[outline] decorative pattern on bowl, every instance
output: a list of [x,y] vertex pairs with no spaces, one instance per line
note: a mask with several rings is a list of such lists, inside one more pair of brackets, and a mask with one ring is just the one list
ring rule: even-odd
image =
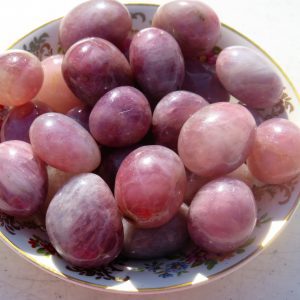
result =
[[[253,235],[243,246],[232,252],[220,255],[207,253],[189,244],[184,251],[161,259],[139,261],[129,260],[121,257],[106,267],[94,269],[86,269],[72,266],[65,262],[57,253],[49,241],[45,229],[38,226],[32,221],[21,221],[0,213],[0,238],[18,253],[38,266],[60,278],[89,287],[105,290],[128,292],[142,292],[165,291],[209,282],[233,271],[261,252],[279,233],[294,212],[299,201],[300,191],[300,178],[295,178],[291,181],[281,185],[274,185],[254,186],[254,192],[256,197],[258,209],[258,220]],[[222,29],[222,37],[217,46],[223,48],[230,45],[244,45],[257,50],[267,57],[282,79],[285,85],[285,90],[281,102],[270,109],[258,111],[266,119],[278,116],[285,116],[300,126],[300,114],[299,97],[292,84],[286,75],[270,56],[253,42],[235,30],[223,24]],[[62,50],[58,42],[58,28],[60,19],[50,22],[33,31],[15,43],[11,48],[24,49],[33,53],[41,59],[56,53],[61,53]],[[157,8],[156,5],[135,4],[128,7],[132,17],[134,29],[138,30],[150,26],[152,17]],[[210,57],[200,57],[203,61],[211,59]],[[216,52],[220,51],[216,47]]]

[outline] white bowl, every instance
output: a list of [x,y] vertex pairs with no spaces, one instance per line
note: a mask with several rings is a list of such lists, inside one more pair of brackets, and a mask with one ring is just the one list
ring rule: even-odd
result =
[[[116,293],[128,292],[139,293],[146,293],[163,292],[195,286],[213,281],[226,275],[242,266],[257,255],[277,237],[292,215],[299,201],[300,185],[299,177],[290,182],[280,185],[270,185],[258,186],[254,188],[258,209],[258,222],[251,238],[244,246],[231,253],[224,255],[213,255],[194,248],[167,258],[144,261],[118,260],[106,267],[88,270],[71,266],[58,256],[48,240],[46,232],[31,222],[20,222],[1,213],[0,217],[0,238],[19,254],[42,269],[58,277],[83,286],[106,291],[112,291]],[[229,26],[222,24],[222,37],[217,46],[222,48],[232,45],[243,45],[255,49],[265,56],[271,63],[284,82],[285,90],[282,101],[271,109],[260,112],[267,118],[286,114],[288,118],[300,126],[300,114],[299,97],[291,82],[283,71],[266,52],[249,39]],[[24,49],[33,53],[41,59],[61,51],[58,41],[58,29],[60,18],[41,26],[16,42],[11,48]],[[140,29],[151,26],[151,19],[158,6],[150,4],[133,4],[127,5],[132,16],[134,29]]]

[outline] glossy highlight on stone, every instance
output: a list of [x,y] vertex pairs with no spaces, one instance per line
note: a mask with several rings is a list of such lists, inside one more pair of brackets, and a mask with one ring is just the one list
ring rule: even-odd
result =
[[244,162],[249,154],[255,138],[256,126],[255,120],[249,111],[241,105],[232,103],[220,102],[204,107],[193,115],[186,121],[181,130],[178,141],[178,152],[186,167],[192,172],[200,176],[213,178],[224,175],[234,170]]
[[264,122],[258,127],[256,136],[252,150],[248,158],[247,163],[251,173],[259,180],[265,183],[272,184],[279,184],[287,182],[300,174],[300,129],[294,124],[291,121],[279,118],[274,118]]
[[281,79],[267,59],[256,51],[250,48],[243,46],[231,46],[222,50],[217,59],[216,66],[217,75],[220,80],[229,93],[248,106],[254,108],[266,108],[271,107],[280,101],[284,87]]
[[99,267],[107,264],[117,257],[121,250],[123,243],[123,228],[116,202],[109,188],[106,184],[99,176],[89,173],[84,173],[74,177],[66,184],[62,188],[54,197],[49,206],[46,217],[46,228],[51,242],[59,254],[67,261],[79,267]]
[[0,54],[0,104],[8,106],[16,106],[24,104],[32,100],[39,91],[42,85],[44,76],[42,66],[38,58],[29,52],[21,50],[10,50]]
[[177,42],[169,33],[157,28],[145,28],[138,32],[134,37],[131,43],[129,51],[129,59],[133,74],[140,88],[152,101],[156,102],[170,92],[180,89],[184,78],[184,62],[181,51]]
[[34,152],[44,161],[51,166],[66,172],[74,173],[89,172],[95,170],[101,162],[101,156],[99,148],[95,141],[87,130],[86,130],[74,120],[62,114],[56,113],[47,113],[38,117],[31,126],[30,131],[30,139]]
[[64,50],[66,50],[76,42],[84,38],[93,37],[97,37],[105,39],[117,45],[120,45],[127,35],[131,28],[132,23],[130,14],[125,5],[117,1],[111,0],[91,0],[80,4],[71,10],[62,20],[60,24],[59,33],[60,41]]
[[35,99],[46,104],[52,108],[56,112],[65,113],[72,108],[81,104],[81,102],[72,92],[67,85],[63,77],[62,70],[62,64],[64,56],[59,54],[48,57],[41,62],[44,74],[44,80],[41,88]]
[[190,236],[194,243],[203,249],[212,252],[220,253],[232,251],[244,244],[251,235],[255,227],[257,216],[257,212],[255,200],[252,191],[244,182],[226,177],[222,177],[208,183],[201,188],[194,198],[189,208],[188,221],[188,228]]
[[179,1],[175,0],[161,5],[153,16],[152,26],[160,28],[172,34],[179,44],[185,57],[188,58],[197,59],[202,54],[208,53],[216,44],[220,36],[220,28],[221,28],[219,19],[215,12],[208,6],[201,1],[193,0],[185,0]]
[[169,221],[174,217],[182,203],[186,187],[186,176],[183,164],[177,154],[171,150],[165,147],[156,145],[144,146],[137,149],[130,153],[123,161],[118,171],[115,184],[115,195],[119,208],[123,215],[137,226],[141,228],[153,228],[161,226]]
[[110,42],[100,38],[87,38],[77,42],[71,47],[67,51],[63,61],[62,68],[64,78],[69,87],[75,95],[85,103],[93,107],[98,100],[107,92],[116,87],[126,85],[132,85],[132,74],[130,66],[125,56]]
[[153,113],[152,126],[152,130],[155,137],[156,144],[162,145],[170,148],[175,151],[177,151],[177,147],[178,137],[181,129],[184,123],[191,115],[205,106],[208,105],[207,101],[199,95],[190,92],[184,91],[176,91],[170,93],[161,99],[155,108]]
[[150,106],[148,100],[140,91],[133,87],[127,86],[122,86],[114,89],[107,93],[97,102],[92,111],[89,118],[89,127],[92,135],[100,144],[111,147],[122,147],[134,144],[140,141],[146,134],[151,124],[152,115]]
[[47,191],[47,175],[46,168],[43,162],[33,153],[31,145],[22,141],[18,141],[14,140],[1,143],[0,146],[0,210],[9,215],[16,216],[23,216],[25,217],[33,215],[41,206],[45,200]]

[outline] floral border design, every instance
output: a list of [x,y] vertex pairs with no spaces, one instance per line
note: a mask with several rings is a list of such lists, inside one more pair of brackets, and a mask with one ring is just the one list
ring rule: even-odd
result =
[[236,255],[244,253],[246,248],[254,242],[255,236],[246,241],[244,244],[234,251],[229,252],[221,254],[209,253],[195,246],[186,252],[166,257],[170,262],[155,260],[145,263],[143,268],[138,269],[139,272],[150,271],[162,278],[166,278],[175,276],[179,276],[185,273],[188,273],[188,269],[197,267],[203,265],[208,269],[206,270],[211,270],[219,263]]
[[296,177],[284,184],[275,185],[273,184],[269,184],[261,186],[255,186],[252,188],[256,201],[260,201],[265,197],[267,196],[272,200],[276,194],[280,193],[283,194],[283,200],[277,202],[281,205],[288,203],[289,199],[290,200],[291,196],[295,189],[299,181],[299,177]]
[[14,235],[17,233],[15,232],[25,228],[30,229],[39,229],[43,230],[44,229],[32,221],[21,221],[16,219],[15,217],[9,216],[5,214],[0,212],[0,227],[4,227],[9,234]]
[[[82,276],[95,277],[96,280],[102,279],[109,280],[113,280],[117,282],[123,282],[129,280],[130,278],[127,274],[125,277],[115,276],[112,274],[115,272],[119,272],[124,271],[125,265],[125,260],[117,259],[108,265],[104,267],[98,268],[85,268],[68,265],[64,266],[68,270],[77,273]],[[28,242],[31,246],[38,254],[46,256],[55,255],[61,257],[49,241],[38,236],[38,235],[34,234],[33,236],[29,238]]]
[[[135,271],[140,272],[149,271],[147,272],[152,272],[160,277],[164,278],[176,276],[179,276],[185,273],[188,273],[188,269],[197,267],[202,265],[206,266],[207,270],[211,270],[219,263],[234,256],[245,252],[245,249],[255,241],[255,236],[246,241],[244,244],[234,251],[222,254],[209,253],[201,249],[194,245],[190,246],[187,250],[181,253],[172,255],[165,257],[166,260],[150,260],[141,267],[134,268]],[[131,278],[126,273],[126,277],[116,276],[115,277],[114,272],[125,272],[127,260],[123,257],[118,258],[106,266],[98,268],[85,268],[68,265],[64,266],[69,271],[77,273],[82,276],[93,277],[97,280],[101,279],[112,280],[118,282],[125,282]],[[28,241],[32,248],[39,254],[47,256],[52,255],[59,255],[49,241],[41,238],[34,234]]]
[[272,221],[272,217],[268,216],[268,213],[267,212],[261,215],[261,216],[257,218],[256,227],[260,228],[262,225],[268,223]]
[[33,249],[37,248],[36,252],[39,254],[42,254],[46,256],[53,255],[58,255],[57,251],[55,249],[49,241],[41,238],[38,236],[34,234],[28,241],[28,242],[31,246]]
[[35,55],[41,60],[46,57],[50,56],[53,54],[53,50],[51,46],[47,41],[48,37],[49,39],[49,34],[45,32],[38,37],[35,37],[30,41],[28,45],[24,44],[22,48],[26,51],[28,51]]
[[68,270],[79,274],[79,275],[91,277],[95,277],[96,280],[104,279],[105,280],[112,280],[118,282],[124,282],[129,280],[130,276],[126,275],[125,277],[117,276],[116,276],[112,273],[116,272],[120,272],[124,271],[125,267],[125,262],[121,260],[116,260],[104,267],[88,269],[74,266],[67,265],[66,268]]
[[295,110],[294,106],[291,102],[292,98],[284,91],[282,94],[280,102],[279,102],[273,106],[270,110],[259,109],[257,110],[259,114],[261,114],[265,120],[271,119],[272,118],[277,117],[285,113],[291,113]]

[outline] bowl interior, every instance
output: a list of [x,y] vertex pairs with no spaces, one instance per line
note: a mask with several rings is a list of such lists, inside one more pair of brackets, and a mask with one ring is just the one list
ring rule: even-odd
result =
[[[33,221],[21,221],[0,213],[0,238],[25,258],[42,268],[61,278],[89,287],[124,292],[147,292],[160,291],[209,282],[225,275],[239,267],[257,254],[275,238],[287,222],[294,211],[298,202],[300,187],[300,181],[298,177],[285,184],[275,185],[254,186],[254,192],[256,197],[258,209],[258,220],[252,236],[244,245],[235,251],[222,255],[209,254],[197,248],[189,247],[184,251],[161,259],[138,261],[118,259],[106,267],[89,270],[72,266],[61,258],[49,242],[45,230],[35,225]],[[222,25],[222,38],[217,45],[221,48],[231,45],[243,45],[255,49],[268,59],[284,82],[285,90],[281,102],[270,109],[259,111],[266,119],[278,116],[285,116],[300,126],[300,109],[297,94],[290,81],[284,73],[268,54],[247,38],[230,27]],[[51,55],[62,52],[58,40],[58,28],[60,19],[48,23],[35,30],[15,43],[12,48],[29,50],[41,59]],[[141,4],[139,5],[128,5],[133,21],[133,25],[136,30],[151,26],[152,17],[158,6]]]

